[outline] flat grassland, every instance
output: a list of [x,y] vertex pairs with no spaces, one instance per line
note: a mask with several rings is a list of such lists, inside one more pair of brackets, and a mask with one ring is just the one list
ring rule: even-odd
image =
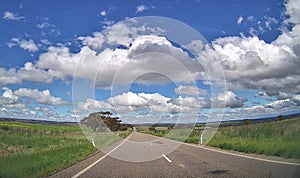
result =
[[[278,121],[264,122],[251,124],[247,123],[242,125],[234,126],[224,126],[220,127],[212,139],[208,143],[209,146],[218,147],[223,149],[232,150],[249,153],[253,153],[277,156],[289,158],[295,158],[300,159],[300,116],[292,118]],[[158,136],[163,136],[167,138],[185,142],[190,143],[199,144],[200,135],[203,131],[203,127],[194,128],[189,134],[189,136],[184,132],[188,131],[184,129],[179,129],[175,132],[170,132],[173,130],[164,126],[152,127],[140,126],[136,129],[141,132]],[[181,132],[183,137],[179,134],[177,134]],[[178,133],[175,135],[172,133]]]
[[0,121],[0,177],[43,177],[62,169],[83,159],[92,153],[97,151],[85,137],[82,133],[79,126],[65,126],[59,125],[37,124],[32,124],[16,122],[10,122]]

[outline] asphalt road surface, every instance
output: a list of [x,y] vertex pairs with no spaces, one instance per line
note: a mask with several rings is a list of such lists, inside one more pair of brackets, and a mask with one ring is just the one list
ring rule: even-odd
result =
[[85,160],[55,174],[49,177],[102,177],[106,178],[113,177],[189,177],[251,177],[300,177],[300,166],[299,162],[290,163],[283,159],[272,157],[256,156],[252,156],[201,146],[195,146],[187,144],[181,144],[178,142],[141,133],[133,132],[133,134],[126,139],[91,156]]

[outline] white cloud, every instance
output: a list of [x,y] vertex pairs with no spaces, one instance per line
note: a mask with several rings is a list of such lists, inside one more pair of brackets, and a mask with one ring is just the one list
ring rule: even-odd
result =
[[175,93],[178,94],[182,95],[182,94],[194,96],[205,95],[207,95],[207,92],[204,90],[195,86],[183,86],[181,85],[177,88],[175,88]]
[[225,107],[233,108],[237,108],[245,106],[244,105],[245,100],[244,100],[240,98],[234,93],[231,91],[225,91],[224,93],[220,93],[214,98],[212,98],[212,102],[219,103],[221,104],[220,107],[224,107],[222,105],[222,103],[225,103]]
[[34,52],[38,51],[38,48],[34,41],[32,39],[28,40],[21,40],[17,38],[12,38],[11,41],[11,43],[7,43],[10,48],[17,45],[23,49],[28,51],[30,52]]
[[2,105],[13,104],[17,102],[18,98],[18,96],[14,95],[14,94],[11,89],[4,87],[1,89],[4,90],[4,91],[1,97],[0,98],[0,104]]
[[41,39],[40,42],[45,45],[51,45],[52,44],[49,40],[45,39]]
[[116,96],[109,99],[108,101],[111,105],[122,106],[137,107],[142,106],[146,106],[147,104],[147,99],[136,94],[131,92],[127,92],[129,93],[124,93],[121,95]]
[[135,122],[150,122],[160,120],[166,114],[171,113],[176,114],[180,112],[189,112],[191,115],[191,111],[196,109],[192,108],[192,109],[186,106],[184,108],[182,104],[176,105],[170,102],[170,98],[165,97],[157,93],[149,94],[151,93],[136,93],[128,92],[112,97],[111,97],[104,101],[97,101],[93,99],[88,99],[85,101],[78,102],[75,106],[76,108],[76,115],[82,116],[87,113],[92,111],[107,110],[113,110],[115,114],[122,115],[122,120],[126,121]]
[[16,70],[12,68],[8,70],[4,69],[5,68],[0,68],[0,85],[13,84],[21,83],[22,81],[22,80],[18,75],[17,77],[17,73]]
[[92,48],[93,49],[98,50],[96,49],[101,49],[102,46],[104,42],[105,41],[104,36],[103,34],[99,32],[95,32],[94,34],[93,32],[93,37],[88,36],[86,37],[78,37],[78,39],[82,41],[83,44]]
[[26,62],[23,67],[18,70],[17,70],[13,68],[7,70],[3,68],[0,68],[0,85],[12,84],[16,84],[21,83],[24,81],[31,81],[45,83],[51,83],[53,79],[53,76],[55,76],[55,72],[52,73],[51,71],[46,71],[42,69],[38,68],[30,62]]
[[11,11],[6,11],[3,13],[3,17],[2,18],[6,20],[9,20],[20,21],[25,19],[25,17],[21,16],[16,13],[10,12]]
[[298,103],[299,106],[300,104],[300,95],[298,94],[299,95],[295,95],[292,97],[292,101],[293,100]]
[[[47,105],[57,106],[64,105],[68,105],[68,103],[64,101],[60,98],[55,97],[50,94],[49,90],[40,91],[36,89],[21,88],[14,91],[4,86],[2,89],[4,91],[0,99],[0,108],[2,108],[0,113],[0,117],[20,118],[24,119],[25,118],[29,118],[33,119],[33,118],[60,121],[67,121],[65,120],[71,121],[71,120],[53,110],[48,108]],[[30,103],[28,106],[28,101]],[[29,99],[25,99],[25,97]]]
[[88,98],[85,102],[82,101],[77,103],[77,106],[80,111],[90,111],[99,110],[97,111],[102,110],[111,110],[112,108],[108,103],[103,101],[99,101],[92,99]]
[[255,19],[253,15],[252,17],[251,15],[247,17],[248,22],[249,21],[252,21],[252,23]]
[[45,21],[39,24],[37,24],[37,28],[44,29],[42,28],[55,27],[55,25],[51,24],[47,21]]
[[298,0],[288,0],[288,2],[287,0],[285,4],[286,10],[286,14],[290,17],[288,17],[287,21],[294,24],[299,24],[300,22],[300,1]]
[[264,105],[264,107],[268,108],[272,108],[279,109],[288,108],[292,106],[297,106],[297,104],[289,99],[283,99],[285,100],[280,100],[274,101],[268,104]]
[[278,44],[277,40],[272,43],[267,43],[257,37],[230,37],[220,38],[212,42],[212,48],[206,48],[199,60],[206,60],[207,67],[213,71],[212,74],[217,73],[221,70],[214,67],[214,63],[220,62],[228,83],[233,83],[235,88],[252,89],[257,89],[265,91],[269,94],[273,91],[273,95],[282,91],[296,93],[295,89],[299,82],[300,73],[298,69],[300,68],[299,57],[296,52],[294,47],[284,44]]
[[53,79],[53,74],[51,74],[51,71],[48,71],[48,72],[38,68],[35,66],[30,62],[26,62],[24,65],[24,67],[20,68],[17,73],[18,78],[23,81],[23,80],[39,82],[44,83],[51,83]]
[[237,24],[240,25],[242,23],[243,19],[242,15],[241,17],[240,15],[239,18],[237,20]]
[[[37,67],[49,70],[55,77],[63,79],[68,76],[72,77],[76,67],[76,77],[94,80],[98,72],[99,75],[95,84],[108,84],[104,87],[110,86],[110,85],[114,79],[115,84],[127,84],[138,76],[143,75],[145,71],[161,73],[175,81],[190,82],[201,75],[201,65],[195,61],[191,60],[186,52],[179,48],[173,47],[170,42],[163,37],[151,36],[141,36],[136,38],[128,49],[114,49],[116,50],[105,49],[99,53],[90,48],[99,48],[100,48],[103,39],[102,35],[95,34],[95,37],[91,38],[87,37],[80,37],[84,44],[91,46],[89,49],[89,47],[84,46],[79,53],[74,54],[70,52],[68,48],[64,47],[49,47],[48,52],[40,55],[40,59],[37,63]],[[146,78],[148,79],[141,82],[150,83],[158,83],[165,82],[165,77],[158,77],[157,75]],[[175,70],[179,72],[176,73],[172,72]],[[153,65],[154,61],[158,65]],[[141,55],[145,53],[148,55]],[[173,56],[173,58],[168,56]]]
[[104,10],[100,12],[101,17],[102,16],[106,16],[108,12],[105,10]]
[[145,5],[139,5],[141,6],[137,6],[136,9],[136,13],[140,13],[143,12],[149,8]]
[[199,109],[208,108],[210,108],[211,104],[210,100],[208,99],[203,98],[187,97],[183,97],[179,96],[178,98],[171,98],[169,102],[167,103],[170,103],[178,107],[178,109],[177,107],[178,112],[182,112],[186,114],[190,113],[194,113],[194,114],[199,112]]
[[290,97],[288,93],[284,92],[282,92],[280,91],[277,98],[281,100],[286,99],[288,99]]
[[[186,97],[170,98],[163,96],[158,93],[135,93],[131,92],[123,93],[119,95],[111,97],[106,100],[102,101],[98,101],[94,99],[87,99],[86,101],[82,101],[78,102],[75,106],[76,113],[80,115],[88,112],[100,110],[113,110],[115,114],[121,115],[123,120],[124,119],[127,121],[132,121],[143,120],[143,122],[148,122],[153,121],[154,117],[157,121],[167,116],[173,118],[176,114],[181,114],[184,119],[190,118],[193,119],[197,118],[201,109],[210,109],[212,102],[219,104],[212,106],[216,108],[221,107],[225,107],[236,108],[244,106],[243,102],[245,101],[236,96],[232,91],[228,91],[224,93],[221,93],[217,96],[211,99],[207,98]],[[226,105],[222,106],[223,105],[219,103],[224,103],[226,100]]]
[[36,89],[21,88],[15,91],[14,90],[14,94],[19,97],[27,97],[31,98],[36,99],[36,101],[42,104],[52,105],[55,106],[68,105],[68,103],[61,98],[52,96],[49,90],[46,90],[40,91]]

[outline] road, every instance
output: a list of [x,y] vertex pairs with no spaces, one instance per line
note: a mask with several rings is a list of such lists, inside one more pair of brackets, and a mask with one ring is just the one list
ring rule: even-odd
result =
[[51,176],[52,178],[61,177],[102,177],[106,178],[111,177],[240,177],[300,177],[300,163],[290,164],[286,163],[281,160],[269,160],[270,157],[264,158],[252,156],[214,149],[209,147],[195,146],[187,144],[180,144],[179,142],[135,132],[133,134],[121,142],[105,149],[91,156],[85,160]]

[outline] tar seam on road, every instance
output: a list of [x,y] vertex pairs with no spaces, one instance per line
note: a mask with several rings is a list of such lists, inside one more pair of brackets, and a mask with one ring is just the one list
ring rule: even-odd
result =
[[102,157],[93,163],[88,166],[84,169],[76,174],[77,175],[72,176],[72,178],[76,178],[83,174],[84,173],[92,167],[94,166],[110,154],[124,143],[133,135],[131,134],[130,136],[126,138],[126,139],[113,149]]
[[268,162],[281,164],[297,166],[300,166],[300,163],[287,162],[272,160],[262,158],[258,158],[250,156],[248,156],[240,154],[227,152],[223,151],[210,148],[207,148],[203,146],[201,146],[185,143],[173,140],[167,139],[163,137],[161,137],[153,136],[155,137],[163,139],[170,141],[176,142],[182,144],[189,146],[195,147],[197,148],[201,148],[207,150],[221,153],[234,156],[246,158],[256,160]]
[[161,155],[170,163],[173,162],[164,154]]

